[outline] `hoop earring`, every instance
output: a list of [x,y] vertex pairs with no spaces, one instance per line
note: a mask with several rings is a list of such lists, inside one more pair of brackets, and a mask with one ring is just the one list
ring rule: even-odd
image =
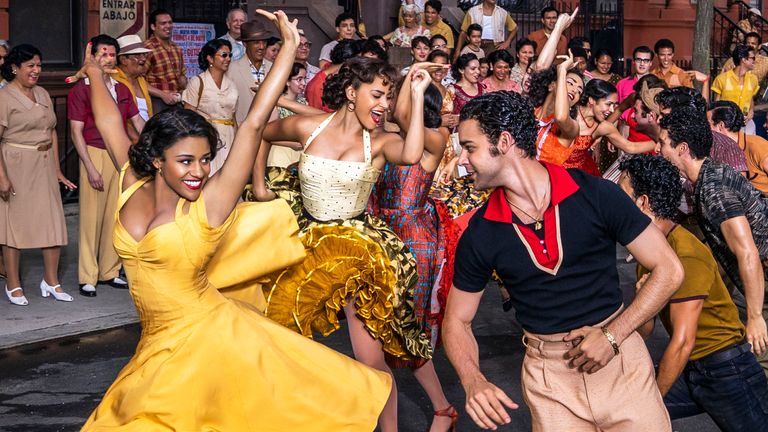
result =
[[349,112],[353,112],[355,109],[355,105],[354,101],[350,101],[349,103],[348,101],[347,109]]

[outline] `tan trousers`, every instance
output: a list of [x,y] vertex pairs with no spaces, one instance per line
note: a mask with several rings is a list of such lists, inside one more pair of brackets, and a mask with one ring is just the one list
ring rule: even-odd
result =
[[[671,431],[670,419],[657,386],[652,362],[641,336],[635,332],[622,343],[619,354],[595,374],[584,373],[570,367],[564,356],[572,345],[561,342],[566,333],[551,335],[539,335],[526,332],[527,347],[522,370],[523,396],[531,411],[533,431],[571,432],[582,431],[649,431],[660,432]],[[545,341],[541,345],[535,341]]]
[[95,167],[102,175],[104,187],[104,191],[98,191],[90,186],[86,169],[81,161],[79,180],[79,262],[78,271],[79,283],[96,285],[97,281],[113,279],[118,276],[120,265],[119,258],[112,243],[116,209],[118,198],[118,184],[119,174],[115,168],[106,150],[96,148],[91,146],[86,146],[89,156]]

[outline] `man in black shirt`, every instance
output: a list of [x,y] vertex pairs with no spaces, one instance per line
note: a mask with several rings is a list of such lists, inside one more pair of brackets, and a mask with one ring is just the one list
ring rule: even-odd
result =
[[746,328],[747,340],[752,346],[752,351],[759,357],[764,370],[768,373],[768,332],[766,328],[765,282],[765,265],[768,260],[768,200],[757,191],[746,178],[729,166],[709,158],[712,142],[712,135],[705,115],[692,108],[680,107],[665,116],[661,121],[660,144],[661,154],[680,170],[681,175],[694,184],[694,211],[707,243],[728,277],[743,294],[746,300],[747,318]]
[[[533,430],[570,430],[587,428],[671,431],[669,418],[655,382],[650,357],[636,328],[656,314],[682,282],[683,273],[680,263],[663,236],[616,185],[578,171],[535,161],[536,122],[530,102],[513,92],[493,92],[470,101],[461,112],[459,134],[463,150],[458,162],[470,172],[478,189],[496,188],[485,205],[473,216],[457,247],[454,280],[443,325],[445,349],[467,393],[466,411],[480,427],[493,429],[512,420],[503,406],[513,409],[518,406],[501,390],[486,380],[479,368],[478,347],[470,328],[483,291],[493,269],[509,290],[519,320],[525,331],[526,356],[523,365],[523,392],[532,414]],[[624,243],[640,264],[652,271],[647,283],[630,306],[623,309],[616,264],[616,242]]]

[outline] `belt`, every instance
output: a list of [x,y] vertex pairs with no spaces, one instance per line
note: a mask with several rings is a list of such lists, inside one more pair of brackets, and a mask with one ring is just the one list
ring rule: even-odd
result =
[[235,126],[235,121],[231,119],[210,119],[209,122],[217,124],[232,126]]
[[52,143],[41,143],[34,145],[28,145],[13,143],[6,142],[1,145],[7,145],[12,147],[21,149],[25,150],[48,151],[52,147]]
[[534,339],[524,335],[522,338],[522,342],[524,346],[534,348],[532,349],[547,350],[569,350],[575,347],[581,342],[581,338],[571,341],[559,341],[555,342],[551,341],[545,341]]
[[731,360],[751,350],[751,345],[745,341],[743,341],[729,347],[722,349],[697,360],[693,360],[688,362],[689,365],[694,367],[699,366],[704,367],[711,366]]

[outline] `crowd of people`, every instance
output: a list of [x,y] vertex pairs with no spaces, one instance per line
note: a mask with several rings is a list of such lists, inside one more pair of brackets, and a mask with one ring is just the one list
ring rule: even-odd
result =
[[[734,41],[732,57],[716,78],[675,65],[675,42],[665,39],[633,49],[629,77],[617,69],[616,54],[602,48],[593,54],[588,38],[564,36],[577,17],[547,6],[540,12],[542,28],[521,39],[510,14],[490,0],[469,9],[457,34],[441,19],[442,2],[403,0],[399,25],[391,34],[361,38],[353,15],[341,14],[335,19],[336,39],[320,48],[318,66],[310,64],[312,40],[282,12],[249,14],[237,7],[226,15],[227,33],[204,44],[197,58],[201,74],[187,78],[180,47],[172,41],[173,16],[163,9],[148,14],[151,37],[98,35],[90,40],[81,71],[69,78],[68,122],[80,163],[80,182],[73,184],[60,172],[54,110],[47,92],[38,85],[43,55],[36,46],[0,44],[0,229],[7,297],[13,305],[29,305],[19,273],[20,249],[42,249],[46,271],[40,284],[42,296],[73,302],[58,281],[59,250],[67,241],[59,184],[80,190],[78,290],[85,297],[97,296],[99,284],[131,290],[144,330],[137,350],[86,423],[84,431],[110,428],[252,430],[398,430],[397,391],[391,368],[410,368],[431,401],[432,431],[453,430],[461,410],[484,430],[508,423],[517,403],[483,376],[472,326],[484,289],[496,288],[524,330],[523,393],[535,430],[671,430],[670,420],[707,412],[723,431],[768,430],[768,336],[765,300],[768,260],[768,141],[755,134],[754,101],[765,75],[759,33]],[[462,410],[446,398],[432,358],[443,347],[467,395]],[[637,264],[636,296],[625,305],[616,268],[617,242],[626,247]],[[657,316],[671,338],[656,369],[642,338],[651,334]],[[313,335],[327,335],[346,326],[355,361],[312,341]],[[410,50],[412,62],[396,68],[388,61],[394,49]]]

